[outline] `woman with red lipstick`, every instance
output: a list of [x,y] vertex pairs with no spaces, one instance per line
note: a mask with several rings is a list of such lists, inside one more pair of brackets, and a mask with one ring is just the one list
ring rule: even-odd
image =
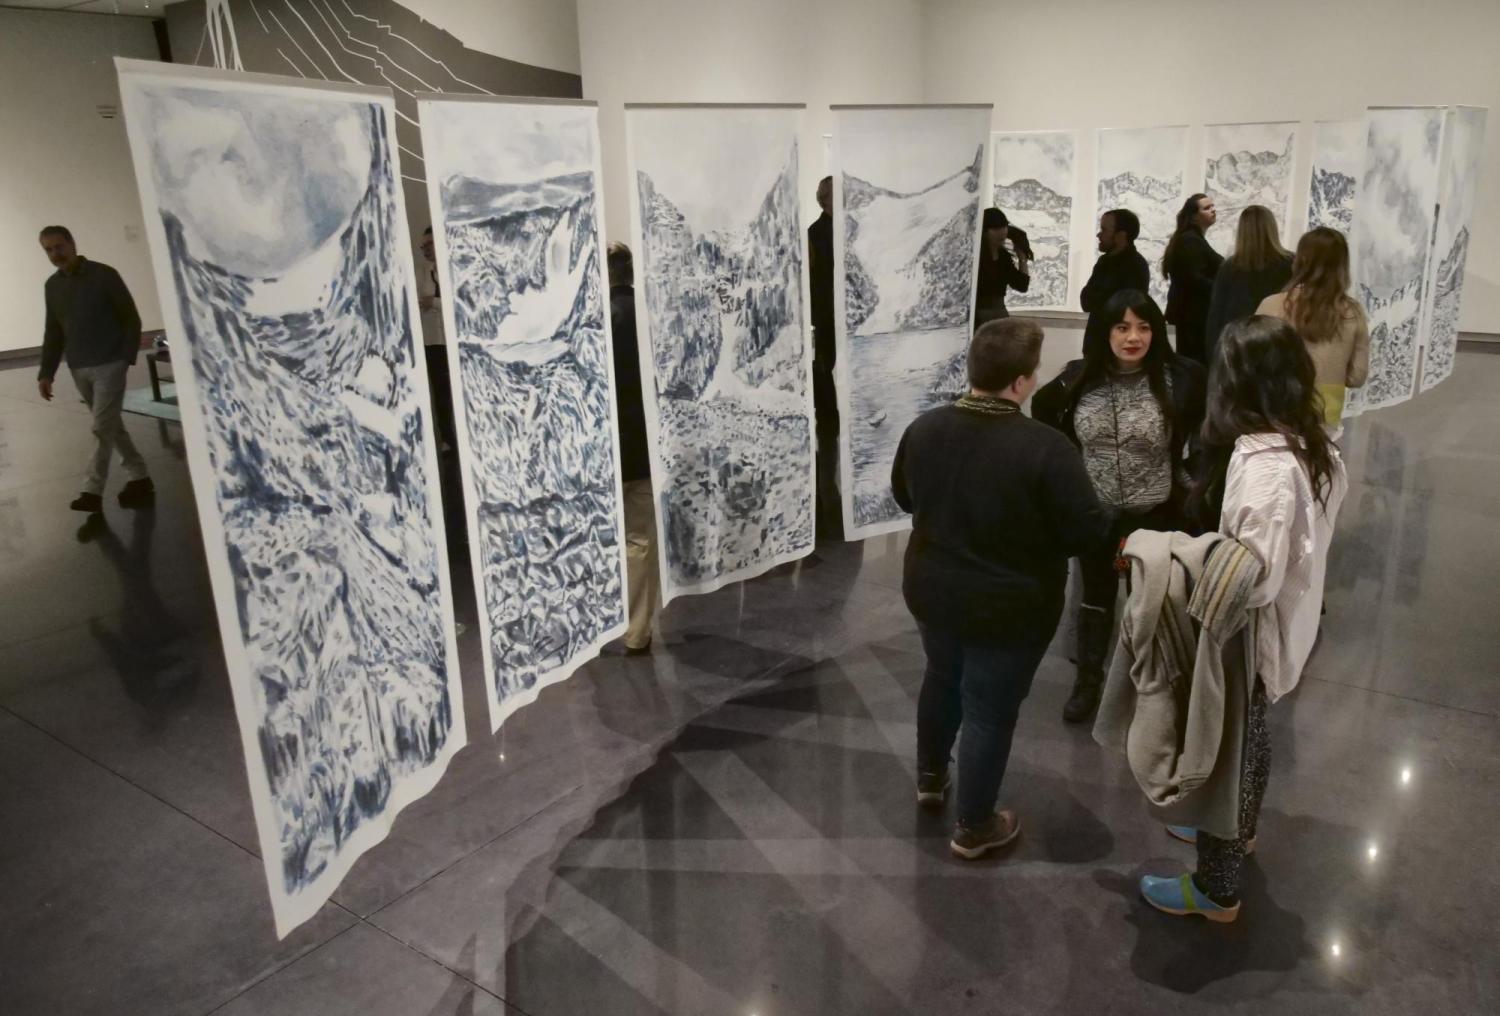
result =
[[1080,449],[1099,500],[1113,513],[1114,538],[1103,550],[1079,557],[1083,594],[1077,625],[1076,680],[1063,714],[1066,721],[1080,724],[1092,718],[1098,705],[1112,633],[1120,574],[1115,565],[1119,543],[1137,529],[1168,531],[1185,528],[1181,502],[1189,480],[1187,456],[1190,441],[1197,434],[1205,412],[1205,378],[1202,366],[1172,352],[1162,311],[1150,296],[1135,289],[1114,295],[1090,321],[1084,358],[1069,363],[1057,378],[1036,393],[1032,405],[1032,417],[1058,429]]

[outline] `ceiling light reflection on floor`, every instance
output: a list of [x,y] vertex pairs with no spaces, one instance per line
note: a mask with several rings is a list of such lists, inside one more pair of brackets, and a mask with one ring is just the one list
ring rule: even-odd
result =
[[1402,767],[1400,774],[1400,781],[1402,785],[1409,785],[1412,779],[1412,771],[1410,767]]
[[1371,842],[1367,848],[1367,856],[1370,861],[1373,861],[1377,859],[1379,852],[1378,844]]
[[1331,944],[1330,950],[1332,957],[1339,958],[1342,952],[1340,943],[1336,941]]

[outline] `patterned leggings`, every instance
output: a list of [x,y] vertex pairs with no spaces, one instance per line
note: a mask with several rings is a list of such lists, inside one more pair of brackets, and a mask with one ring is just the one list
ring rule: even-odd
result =
[[1231,906],[1237,901],[1241,871],[1246,853],[1246,845],[1255,838],[1257,822],[1269,774],[1271,750],[1269,731],[1266,719],[1267,701],[1264,686],[1257,678],[1250,703],[1242,777],[1238,839],[1229,840],[1216,838],[1200,831],[1197,838],[1197,870],[1194,877],[1198,887],[1217,903]]

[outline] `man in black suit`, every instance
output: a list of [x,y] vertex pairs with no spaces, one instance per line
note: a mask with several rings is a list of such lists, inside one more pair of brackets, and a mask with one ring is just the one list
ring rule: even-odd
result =
[[650,651],[654,618],[660,602],[660,583],[657,556],[657,533],[636,322],[632,253],[623,243],[613,242],[608,245],[606,261],[610,288],[609,295],[626,546],[629,627],[622,640],[624,656],[644,655]]
[[816,529],[818,538],[842,539],[842,512],[838,481],[838,444],[840,425],[834,371],[836,359],[832,192],[832,176],[820,180],[815,194],[822,213],[808,228],[810,304],[814,348],[813,377],[817,445],[816,454]]
[[[1150,266],[1134,245],[1140,233],[1140,222],[1136,214],[1127,209],[1113,209],[1102,214],[1097,239],[1100,256],[1087,283],[1081,293],[1081,309],[1092,316],[1117,292],[1128,289],[1149,292]],[[1085,331],[1086,343],[1095,330],[1090,328]]]

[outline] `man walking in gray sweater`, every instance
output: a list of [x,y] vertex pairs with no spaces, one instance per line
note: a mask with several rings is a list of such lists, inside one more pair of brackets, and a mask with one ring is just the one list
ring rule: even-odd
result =
[[117,497],[121,506],[135,508],[150,505],[155,492],[144,461],[123,424],[121,413],[128,367],[137,360],[142,324],[129,290],[115,269],[79,256],[70,230],[53,224],[42,229],[39,240],[51,263],[58,269],[45,283],[46,323],[37,388],[44,401],[53,399],[53,383],[59,363],[65,358],[76,386],[92,412],[92,431],[97,441],[82,492],[69,506],[75,510],[94,513],[102,510],[102,496],[113,451],[119,451],[128,480]]

